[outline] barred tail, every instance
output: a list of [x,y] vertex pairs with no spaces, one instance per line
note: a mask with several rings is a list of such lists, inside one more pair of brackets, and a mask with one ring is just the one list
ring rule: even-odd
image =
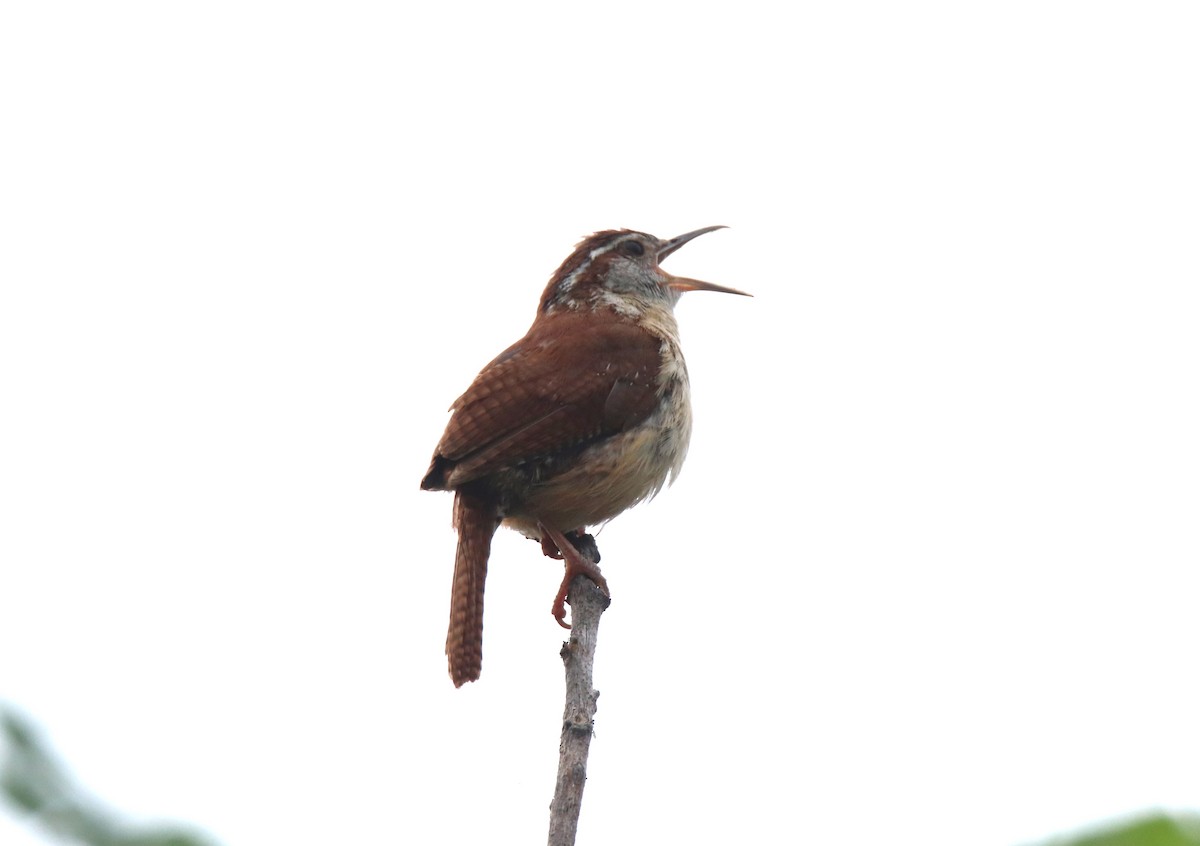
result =
[[479,678],[482,663],[483,607],[485,582],[491,543],[499,522],[495,507],[484,499],[458,490],[455,496],[453,523],[459,535],[451,597],[450,619],[446,647],[450,676],[456,687]]

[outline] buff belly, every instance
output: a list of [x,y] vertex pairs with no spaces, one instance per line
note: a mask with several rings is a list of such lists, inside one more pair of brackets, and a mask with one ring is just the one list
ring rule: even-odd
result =
[[564,532],[604,523],[636,504],[653,496],[678,473],[686,454],[691,427],[685,391],[680,391],[682,403],[671,402],[641,425],[587,447],[567,469],[530,487],[520,501],[511,503],[505,515],[504,524],[531,537],[540,538],[539,521]]

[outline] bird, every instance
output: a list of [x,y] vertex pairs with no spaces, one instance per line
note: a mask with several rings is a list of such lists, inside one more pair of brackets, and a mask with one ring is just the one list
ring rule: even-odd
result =
[[456,688],[479,678],[481,674],[484,588],[492,540],[500,524],[541,542],[545,555],[564,560],[565,575],[550,610],[560,625],[569,628],[564,605],[572,577],[585,573],[608,595],[608,586],[597,565],[578,552],[586,528],[601,525],[657,493],[678,475],[687,453],[692,427],[688,375],[673,309],[684,292],[709,291],[751,296],[739,290],[666,273],[659,263],[696,237],[726,227],[710,225],[667,240],[629,229],[601,230],[581,240],[547,283],[527,333],[487,364],[450,408],[450,418],[420,485],[423,490],[454,491],[452,524],[458,535],[446,646],[449,674]]

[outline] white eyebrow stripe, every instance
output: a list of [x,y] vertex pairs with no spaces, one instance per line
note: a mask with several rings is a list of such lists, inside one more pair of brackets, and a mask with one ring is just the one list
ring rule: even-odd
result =
[[617,239],[601,245],[589,252],[587,260],[569,274],[557,287],[558,292],[567,293],[572,289],[583,272],[587,270],[598,256],[613,249],[618,245],[636,236],[636,233],[631,233],[627,236]]

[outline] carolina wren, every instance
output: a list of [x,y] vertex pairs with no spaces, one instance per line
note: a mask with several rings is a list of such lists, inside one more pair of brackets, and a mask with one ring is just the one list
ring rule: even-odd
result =
[[608,592],[598,568],[579,554],[567,537],[606,521],[655,494],[679,473],[686,454],[692,426],[687,373],[673,310],[682,292],[700,290],[745,294],[722,286],[667,274],[658,263],[695,237],[725,227],[710,226],[667,240],[631,230],[601,231],[581,241],[554,274],[543,293],[535,319],[526,335],[490,362],[451,407],[452,416],[420,486],[425,490],[454,490],[453,524],[458,534],[446,652],[454,686],[478,679],[481,671],[483,595],[491,541],[501,523],[541,542],[547,555],[564,558],[566,573],[551,611],[564,627],[566,593],[573,575],[584,572]]

